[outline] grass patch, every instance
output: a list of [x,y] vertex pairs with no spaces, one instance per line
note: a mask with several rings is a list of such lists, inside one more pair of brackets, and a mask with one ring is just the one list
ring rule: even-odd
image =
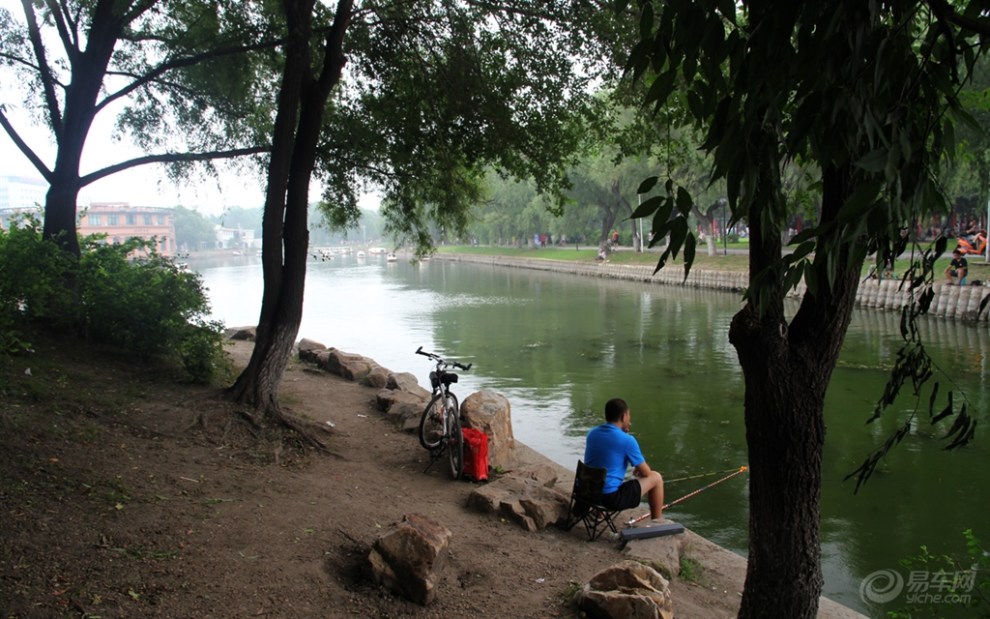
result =
[[[494,255],[535,259],[543,259],[573,262],[595,262],[597,255],[597,247],[588,247],[578,250],[572,247],[536,249],[500,247],[461,246],[445,246],[438,248],[438,253],[474,255]],[[703,246],[699,248],[692,268],[700,270],[714,270],[732,272],[745,272],[748,268],[748,254],[734,254],[724,255],[718,252],[713,256],[708,256]],[[615,264],[639,266],[656,266],[662,250],[650,249],[641,253],[628,250],[622,250],[609,255],[609,262]],[[679,258],[670,260],[665,267],[680,269],[684,262]]]
[[682,557],[680,561],[678,576],[681,580],[697,584],[702,584],[703,576],[703,568],[701,564],[695,560],[688,557]]

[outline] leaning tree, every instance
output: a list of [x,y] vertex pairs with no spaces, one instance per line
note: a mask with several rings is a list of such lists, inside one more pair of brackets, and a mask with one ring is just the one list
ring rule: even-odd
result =
[[[880,263],[910,246],[908,231],[919,217],[948,208],[936,176],[942,154],[953,150],[954,124],[969,121],[956,96],[986,45],[988,26],[984,3],[937,0],[831,1],[753,0],[740,5],[726,0],[639,0],[640,38],[630,54],[628,70],[651,83],[645,104],[660,107],[671,96],[680,96],[705,136],[702,148],[714,155],[712,178],[725,180],[732,220],[746,219],[750,229],[749,284],[744,306],[733,319],[728,333],[744,372],[744,412],[750,469],[750,507],[748,568],[739,617],[814,618],[822,586],[819,522],[824,398],[850,319],[863,262],[871,255]],[[879,415],[906,383],[917,394],[934,369],[921,344],[914,319],[932,299],[932,264],[945,245],[944,239],[930,250],[921,250],[903,285],[912,289],[916,303],[906,311],[902,331],[906,341],[874,416]],[[654,241],[671,236],[657,268],[683,249],[688,269],[696,246],[686,220],[693,203],[689,192],[667,181],[664,195],[646,201],[636,215],[653,218]],[[790,209],[781,175],[791,161],[816,169],[820,190],[820,221],[793,240],[793,252],[785,252],[781,238]],[[947,438],[950,447],[972,438],[973,422],[963,409],[934,410],[936,388],[926,403],[933,421],[955,418]],[[859,481],[865,479],[881,455],[907,433],[911,419],[858,470]],[[802,280],[807,286],[796,311],[785,312],[784,296]],[[644,192],[660,181],[652,177],[641,188]]]

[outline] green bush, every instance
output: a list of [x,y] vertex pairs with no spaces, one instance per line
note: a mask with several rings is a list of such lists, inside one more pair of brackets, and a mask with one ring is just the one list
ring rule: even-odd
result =
[[51,325],[71,319],[71,304],[65,292],[64,275],[71,267],[73,261],[52,243],[41,243],[40,223],[32,217],[25,216],[12,220],[10,230],[0,230],[0,353],[13,354],[30,348],[26,334],[28,324],[32,322],[43,322]]
[[6,232],[0,230],[0,350],[12,351],[24,346],[22,333],[29,326],[72,327],[88,340],[117,346],[139,355],[179,359],[195,380],[207,381],[226,370],[221,323],[207,320],[210,307],[199,275],[181,270],[170,260],[155,253],[153,242],[132,239],[120,245],[106,244],[101,236],[83,238],[81,256],[77,261],[54,243],[43,241],[36,220],[22,220]]

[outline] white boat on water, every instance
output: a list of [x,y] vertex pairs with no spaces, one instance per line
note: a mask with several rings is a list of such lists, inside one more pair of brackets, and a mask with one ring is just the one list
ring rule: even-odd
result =
[[398,259],[396,255],[392,252],[388,252],[386,255],[386,261],[389,262],[396,262]]
[[362,259],[365,258],[365,252],[363,251],[359,251],[355,254],[358,259]]

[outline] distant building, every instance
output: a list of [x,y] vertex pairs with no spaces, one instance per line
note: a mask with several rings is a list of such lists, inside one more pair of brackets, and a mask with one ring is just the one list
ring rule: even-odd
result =
[[24,211],[44,206],[49,185],[44,179],[18,176],[9,176],[0,175],[0,212],[5,212],[13,209]]
[[260,243],[257,242],[255,236],[255,230],[251,229],[247,230],[242,229],[238,224],[238,228],[228,228],[218,225],[214,227],[218,249],[248,249],[260,247]]
[[[107,243],[119,244],[134,236],[147,240],[155,240],[158,253],[164,256],[173,256],[177,255],[173,209],[143,206],[132,206],[127,203],[93,203],[78,210],[77,231],[80,236],[105,234]],[[20,215],[27,213],[35,214],[39,219],[43,217],[43,212],[36,207],[9,207],[0,209],[0,228],[9,229],[11,220]]]
[[79,235],[105,234],[107,242],[117,244],[121,243],[130,238],[137,237],[147,240],[155,239],[158,253],[164,256],[176,256],[177,246],[175,238],[174,217],[172,209],[146,206],[132,206],[127,203],[99,203],[95,202],[82,209],[78,224]]

